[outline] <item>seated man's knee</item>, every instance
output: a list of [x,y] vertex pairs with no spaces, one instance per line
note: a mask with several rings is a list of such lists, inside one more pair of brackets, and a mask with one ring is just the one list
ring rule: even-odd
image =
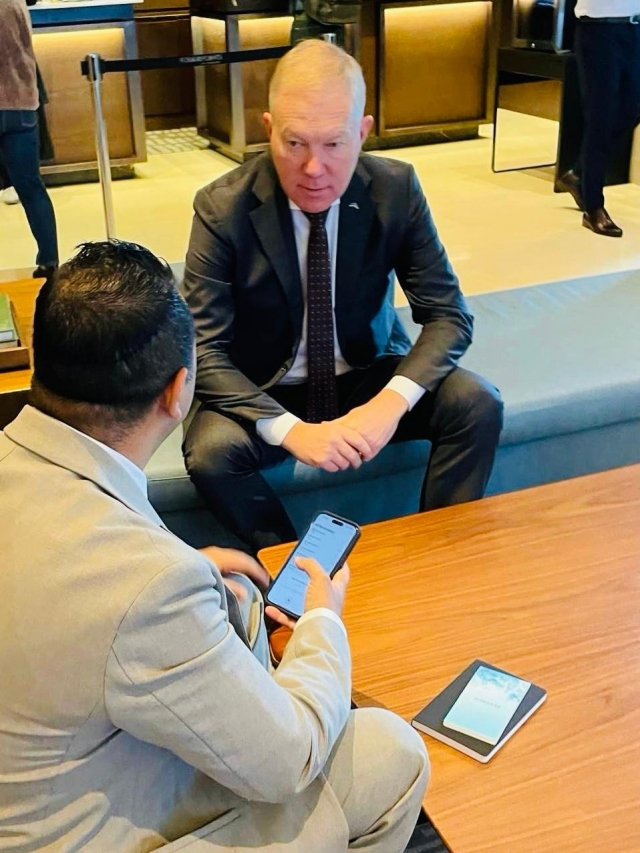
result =
[[469,425],[489,435],[498,436],[502,428],[503,420],[503,403],[500,393],[497,388],[484,378],[472,372],[458,368],[447,378],[441,387],[443,394],[442,402],[450,411]]
[[233,473],[237,473],[251,468],[252,450],[252,439],[246,430],[235,421],[205,409],[200,409],[194,416],[186,432],[183,447],[186,467],[190,475],[196,480],[200,477],[213,478],[223,477]]
[[416,730],[398,715],[381,708],[366,708],[355,711],[364,734],[373,749],[382,756],[381,764],[388,779],[396,779],[402,789],[408,790],[416,784],[424,792],[429,780],[430,768],[427,750],[423,740]]
[[414,825],[429,781],[429,762],[425,746],[419,734],[397,715],[380,708],[364,708],[353,711],[325,769],[329,783],[343,809],[351,839],[360,838],[373,832],[384,833],[404,824]]
[[504,405],[499,390],[492,384],[482,377],[473,374],[475,381],[473,399],[473,410],[477,415],[478,423],[482,424],[485,428],[499,434],[502,428],[503,422],[503,415]]

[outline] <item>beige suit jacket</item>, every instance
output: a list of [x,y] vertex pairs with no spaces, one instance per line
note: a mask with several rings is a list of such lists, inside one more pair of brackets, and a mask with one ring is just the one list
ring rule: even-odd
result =
[[84,851],[88,853],[141,853],[154,850],[208,853],[269,849],[270,853],[335,853],[347,847],[347,825],[322,770],[349,714],[350,659],[347,638],[340,625],[321,614],[297,627],[277,672],[270,673],[232,628],[220,572],[206,559],[166,530],[129,472],[102,447],[28,406],[0,437],[0,676],[0,848],[4,851]]

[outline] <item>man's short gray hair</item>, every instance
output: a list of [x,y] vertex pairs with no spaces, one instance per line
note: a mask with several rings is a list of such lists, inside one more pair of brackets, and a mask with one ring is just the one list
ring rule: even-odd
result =
[[340,81],[346,84],[351,97],[352,111],[355,118],[360,119],[364,114],[366,95],[366,88],[361,67],[353,57],[337,46],[319,39],[307,39],[299,43],[280,59],[270,83],[269,96],[269,111],[274,114],[277,100],[281,90],[286,86],[292,85],[301,89],[310,89],[319,88],[328,81]]

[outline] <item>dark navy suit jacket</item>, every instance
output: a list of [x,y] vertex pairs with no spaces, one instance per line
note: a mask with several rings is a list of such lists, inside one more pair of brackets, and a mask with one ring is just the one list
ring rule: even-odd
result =
[[[243,423],[280,415],[284,410],[267,392],[292,365],[301,335],[304,309],[300,273],[290,210],[268,152],[253,159],[197,192],[183,288],[196,323],[198,360],[196,394],[200,401]],[[432,392],[454,367],[472,340],[472,319],[437,232],[413,167],[399,161],[362,154],[350,184],[341,199],[337,250],[335,312],[337,336],[344,359],[354,368],[365,368],[389,353],[404,356],[397,371]],[[412,347],[393,306],[394,274],[398,279],[410,304],[414,321],[424,328]]]

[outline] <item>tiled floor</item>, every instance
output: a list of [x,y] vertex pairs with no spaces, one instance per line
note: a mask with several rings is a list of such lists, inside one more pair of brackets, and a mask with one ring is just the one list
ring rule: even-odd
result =
[[208,148],[208,142],[198,135],[195,126],[174,129],[151,131],[146,132],[146,142],[148,155],[183,152]]
[[[476,140],[394,150],[385,154],[414,163],[443,239],[466,294],[591,274],[640,267],[640,186],[628,185],[611,188],[606,192],[609,211],[626,232],[621,240],[599,237],[581,227],[580,216],[569,196],[553,194],[549,169],[492,173],[490,166],[491,140],[488,134]],[[137,178],[113,183],[117,233],[119,237],[140,242],[171,261],[183,260],[189,236],[193,195],[197,189],[237,165],[211,150],[191,150],[151,154],[147,163],[136,166]],[[95,183],[54,188],[51,193],[57,216],[61,257],[67,257],[79,242],[105,237],[99,186]],[[21,207],[0,205],[0,278],[6,279],[30,272],[35,250]],[[533,138],[525,132],[515,136],[515,147],[508,156],[521,148],[525,163],[530,152],[525,151]],[[186,133],[186,146],[195,140]]]

